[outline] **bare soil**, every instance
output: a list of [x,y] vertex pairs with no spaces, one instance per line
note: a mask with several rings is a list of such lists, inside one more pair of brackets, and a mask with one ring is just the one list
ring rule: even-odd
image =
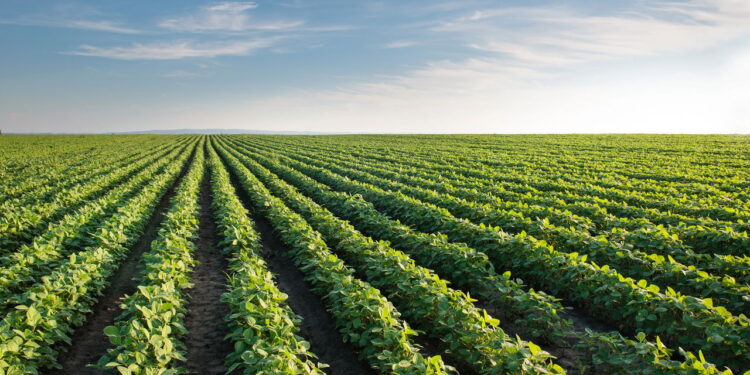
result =
[[329,368],[325,369],[326,373],[332,375],[344,375],[375,374],[368,365],[359,359],[353,347],[343,341],[330,314],[325,308],[320,298],[312,292],[302,273],[297,269],[290,258],[286,256],[287,248],[275,235],[271,226],[266,219],[255,215],[253,219],[261,236],[264,250],[264,256],[270,270],[276,277],[276,285],[283,292],[289,296],[287,302],[295,313],[302,318],[301,327],[301,335],[311,343],[311,351],[316,354],[321,362],[328,364]]
[[219,240],[217,234],[217,228],[212,216],[209,177],[207,173],[201,185],[200,197],[199,236],[195,241],[196,247],[194,257],[199,263],[194,267],[191,278],[193,285],[189,292],[189,298],[187,306],[188,312],[185,319],[185,327],[189,331],[184,341],[187,346],[187,362],[186,366],[190,374],[224,374],[227,370],[224,361],[233,348],[230,342],[223,339],[228,332],[224,319],[229,313],[229,308],[227,304],[221,301],[221,296],[226,290],[227,277],[226,279],[227,261],[219,250]]
[[[583,354],[574,348],[575,344],[579,341],[577,337],[567,337],[567,345],[559,345],[548,343],[534,342],[546,351],[556,357],[555,362],[561,366],[570,374],[594,374],[593,370],[582,363],[584,362]],[[616,327],[610,325],[586,314],[577,309],[568,309],[560,312],[560,315],[571,322],[576,332],[583,332],[587,329],[596,332],[604,332],[617,331]],[[509,335],[514,336],[518,336],[525,340],[529,339],[522,328],[501,319],[501,328]],[[486,310],[493,316],[502,316],[496,307],[485,304],[481,302],[476,302],[477,306]]]
[[442,343],[438,340],[427,336],[425,332],[421,331],[418,335],[411,337],[411,341],[417,345],[422,356],[426,357],[440,356],[444,364],[454,368],[456,374],[467,375],[475,375],[478,373],[470,367],[462,363],[453,363],[449,353],[441,349]]
[[[440,339],[430,335],[424,328],[420,329],[416,329],[419,325],[412,321],[407,321],[410,327],[418,331],[418,334],[409,339],[418,346],[421,353],[424,357],[440,356],[444,364],[453,368],[459,373],[465,375],[477,375],[473,368],[467,364],[455,359]],[[352,266],[355,277],[361,280],[367,280],[367,276]],[[387,295],[381,291],[382,295],[387,298]],[[404,319],[403,315],[401,318]]]
[[583,331],[587,328],[595,332],[605,332],[618,331],[617,327],[614,326],[589,315],[579,309],[572,309],[561,312],[561,316],[571,321],[577,331]]
[[120,313],[119,305],[124,296],[134,293],[137,287],[137,278],[140,273],[139,267],[142,254],[149,249],[152,241],[156,238],[160,224],[163,220],[170,201],[174,195],[176,187],[188,170],[189,163],[186,163],[178,177],[161,198],[139,240],[133,247],[114,275],[110,277],[108,286],[93,308],[86,322],[75,330],[71,337],[72,342],[67,353],[60,354],[58,362],[62,367],[56,370],[49,370],[43,373],[50,375],[67,375],[72,374],[83,375],[108,373],[104,370],[86,367],[90,364],[96,364],[111,346],[108,339],[103,332],[104,328],[114,323],[115,319]]
[[[335,325],[334,320],[319,297],[313,293],[309,284],[304,280],[304,276],[294,264],[291,258],[287,257],[288,248],[275,234],[271,225],[265,218],[257,214],[252,214],[251,218],[255,223],[255,227],[261,236],[264,251],[263,256],[270,270],[275,275],[275,285],[288,296],[287,302],[294,313],[301,317],[300,335],[310,343],[310,351],[318,357],[319,362],[325,363],[330,366],[323,371],[330,375],[370,375],[375,373],[365,362],[359,359],[355,350],[350,344],[344,342]],[[234,174],[230,171],[230,181],[234,186],[240,200],[249,212],[253,212],[251,201]]]

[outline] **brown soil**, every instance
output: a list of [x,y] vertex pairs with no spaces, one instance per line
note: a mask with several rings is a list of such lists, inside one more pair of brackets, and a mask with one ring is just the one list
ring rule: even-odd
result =
[[424,332],[420,332],[419,334],[411,337],[411,341],[417,345],[422,356],[426,358],[436,356],[440,356],[446,366],[453,367],[455,371],[451,374],[473,375],[478,374],[473,369],[466,365],[461,363],[451,363],[450,354],[440,348],[442,343],[438,340],[427,336]]
[[[567,337],[567,345],[561,345],[536,341],[534,343],[538,345],[544,350],[556,357],[554,362],[561,366],[570,374],[594,374],[591,368],[584,364],[585,359],[582,354],[574,348],[579,339],[575,337]],[[564,311],[560,311],[560,315],[571,322],[576,332],[583,332],[587,329],[596,332],[605,332],[616,331],[616,328],[609,325],[583,313],[577,309],[572,309],[568,308]],[[525,340],[529,339],[523,329],[501,319],[501,327],[509,336],[518,336]],[[489,306],[481,302],[476,302],[477,306],[486,310],[493,316],[501,316],[501,314],[495,306]]]
[[160,224],[164,218],[164,214],[179,182],[187,172],[189,163],[186,163],[177,179],[168,189],[160,200],[139,240],[133,247],[114,275],[110,277],[108,285],[103,294],[92,308],[92,312],[84,324],[76,329],[71,337],[72,342],[67,353],[61,353],[57,362],[63,367],[56,370],[48,370],[43,374],[54,375],[70,375],[106,374],[104,370],[86,367],[90,364],[96,364],[111,346],[108,339],[103,333],[104,328],[114,323],[115,319],[120,313],[119,305],[124,296],[134,293],[137,287],[137,277],[140,273],[139,266],[142,254],[149,249],[152,241],[156,238]]
[[326,309],[320,298],[312,292],[303,275],[286,255],[287,247],[276,237],[270,224],[264,219],[255,215],[253,219],[261,236],[264,250],[264,256],[270,270],[276,277],[276,286],[290,298],[286,301],[294,312],[302,318],[301,327],[301,335],[311,343],[311,351],[317,355],[320,362],[328,364],[329,368],[325,369],[326,373],[332,375],[350,375],[375,374],[368,365],[359,359],[354,349],[347,343],[343,342],[332,317]]
[[618,331],[617,327],[602,321],[583,312],[578,309],[572,309],[559,313],[562,317],[571,321],[575,329],[582,332],[587,328],[595,332],[605,332]]
[[227,262],[219,251],[219,240],[217,236],[217,229],[212,216],[209,178],[207,173],[201,185],[200,197],[199,236],[196,241],[196,249],[194,257],[200,263],[194,267],[191,277],[193,285],[189,292],[188,311],[185,320],[185,326],[188,332],[187,336],[184,341],[187,346],[187,362],[186,366],[190,374],[224,374],[228,370],[224,363],[228,354],[232,352],[232,346],[230,342],[223,339],[228,332],[224,319],[229,313],[229,308],[227,304],[221,301],[221,296],[226,290],[227,279],[225,273]]
[[[410,327],[418,332],[416,336],[411,336],[410,340],[419,347],[420,353],[425,357],[440,356],[444,364],[454,368],[459,374],[468,375],[474,375],[479,374],[469,365],[452,356],[449,349],[439,338],[433,336],[429,336],[429,332],[423,328],[417,329],[417,322],[411,322],[407,321]],[[355,277],[361,280],[367,280],[367,276],[352,266]],[[382,295],[387,298],[387,295],[381,291]],[[404,319],[403,315],[401,318]]]
[[[304,279],[303,275],[287,255],[288,247],[276,236],[270,223],[264,217],[257,215],[250,215],[260,235],[264,251],[263,257],[267,263],[269,270],[275,275],[275,285],[288,296],[287,302],[295,314],[301,317],[300,333],[310,344],[310,351],[318,357],[318,361],[330,366],[323,370],[330,375],[368,375],[376,373],[364,362],[359,359],[355,350],[350,344],[344,342],[336,327],[332,316],[326,309],[321,299],[311,291],[311,287]],[[249,211],[253,212],[251,201],[234,174],[230,170],[230,179],[236,190],[238,196],[243,204]]]

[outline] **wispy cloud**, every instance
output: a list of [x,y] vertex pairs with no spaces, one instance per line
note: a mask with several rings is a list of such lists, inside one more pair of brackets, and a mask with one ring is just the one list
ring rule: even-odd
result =
[[402,40],[398,40],[400,41],[395,41],[387,43],[383,45],[383,48],[393,49],[396,48],[404,48],[414,46],[418,44],[416,41]]
[[358,29],[359,27],[351,25],[326,25],[322,26],[307,26],[300,28],[301,31],[316,32],[333,32],[348,31]]
[[257,3],[253,2],[225,2],[214,5],[206,7],[207,10],[212,11],[232,13],[239,13],[249,9],[257,8]]
[[[646,7],[631,9],[626,12],[601,15],[591,15],[566,7],[505,7],[466,11],[428,26],[428,31],[454,43],[460,43],[477,52],[461,60],[432,62],[399,76],[377,77],[365,83],[354,84],[324,93],[327,98],[397,102],[419,95],[437,97],[441,95],[468,94],[493,95],[522,88],[531,88],[566,74],[565,68],[574,69],[588,63],[626,58],[687,53],[718,45],[743,35],[750,35],[750,2],[738,0],[695,0],[684,2],[655,2]],[[394,48],[409,46],[409,41],[396,41],[383,46]]]
[[91,56],[122,60],[172,60],[188,58],[208,58],[220,56],[237,56],[248,55],[257,50],[272,46],[279,38],[265,38],[259,39],[198,43],[193,41],[177,41],[143,44],[134,44],[129,46],[101,47],[86,45],[81,46],[77,51],[66,52],[67,54],[85,56]]
[[466,12],[429,24],[427,32],[474,50],[461,60],[432,62],[400,75],[374,77],[364,82],[349,84],[330,90],[297,93],[269,99],[244,108],[256,123],[282,123],[298,126],[310,124],[333,130],[350,129],[354,122],[363,128],[382,129],[386,123],[390,131],[409,132],[415,131],[434,132],[436,128],[457,131],[551,132],[562,128],[590,132],[705,132],[707,123],[715,123],[723,131],[732,131],[747,123],[750,113],[743,104],[748,96],[746,69],[737,69],[742,63],[734,63],[732,69],[717,67],[717,71],[727,71],[719,78],[707,70],[697,74],[687,66],[672,66],[669,71],[680,70],[676,75],[652,75],[633,82],[603,79],[588,84],[568,85],[565,77],[585,77],[586,64],[605,61],[615,65],[622,61],[653,56],[680,56],[715,47],[750,34],[750,2],[735,0],[694,0],[683,2],[656,2],[624,11],[596,15],[568,7],[493,8]]
[[250,2],[224,2],[214,5],[202,7],[191,14],[166,19],[158,25],[163,28],[175,31],[196,33],[219,32],[235,33],[252,30],[278,31],[291,29],[303,25],[305,21],[284,19],[270,20],[258,20],[250,15],[248,11],[256,8],[258,3]]
[[632,56],[659,55],[700,50],[750,32],[750,2],[738,0],[694,0],[683,2],[657,2],[621,14],[587,15],[570,8],[548,7],[493,8],[476,11],[439,24],[432,31],[453,36],[472,48],[491,53],[509,63],[531,64],[536,66],[569,64]]
[[30,18],[15,20],[0,20],[0,24],[8,24],[26,26],[31,26],[52,27],[99,31],[126,34],[138,34],[142,32],[136,29],[125,27],[113,22],[104,20],[87,20],[65,19]]
[[71,21],[68,25],[68,27],[75,28],[93,30],[103,31],[116,33],[131,34],[137,34],[141,32],[135,29],[119,26],[111,22],[107,21],[95,21],[79,20],[77,21]]

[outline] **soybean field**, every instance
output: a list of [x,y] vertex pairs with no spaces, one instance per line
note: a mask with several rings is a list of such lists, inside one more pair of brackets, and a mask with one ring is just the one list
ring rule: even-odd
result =
[[608,374],[750,374],[750,170],[749,136],[639,135],[0,135],[0,375],[47,374]]

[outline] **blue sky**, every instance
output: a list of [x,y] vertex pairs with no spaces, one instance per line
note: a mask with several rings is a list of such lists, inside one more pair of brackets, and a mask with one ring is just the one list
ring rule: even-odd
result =
[[628,1],[569,0],[565,1],[306,1],[298,0],[241,2],[175,1],[39,1],[3,0],[0,13],[0,128],[7,131],[70,132],[127,131],[148,129],[221,128],[347,132],[512,133],[599,132],[750,133],[750,0]]

